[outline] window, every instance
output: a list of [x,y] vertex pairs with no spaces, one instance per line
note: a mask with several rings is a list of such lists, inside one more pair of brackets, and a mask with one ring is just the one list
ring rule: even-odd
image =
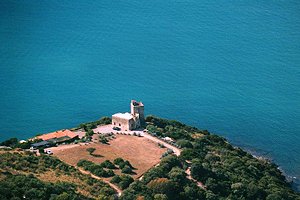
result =
[[121,126],[120,122],[119,125],[120,126]]
[[115,125],[116,125],[115,121],[114,124]]

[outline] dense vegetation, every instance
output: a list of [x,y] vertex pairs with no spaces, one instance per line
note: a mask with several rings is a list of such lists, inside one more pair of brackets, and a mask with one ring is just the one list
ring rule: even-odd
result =
[[0,146],[4,146],[12,148],[15,148],[28,149],[32,146],[30,145],[35,143],[43,140],[37,139],[33,140],[29,140],[21,143],[20,142],[17,138],[11,138],[7,140],[0,143]]
[[[1,151],[0,154],[0,199],[17,199],[24,196],[31,197],[27,199],[94,199],[104,195],[108,197],[114,195],[115,191],[103,182],[92,178],[79,172],[76,168],[65,163],[56,158],[46,155],[36,156],[29,152],[11,152]],[[47,180],[47,176],[42,176],[48,173],[51,178],[51,183]],[[69,176],[68,180],[64,180]]]
[[[292,190],[290,184],[286,182],[285,178],[276,165],[265,160],[255,158],[250,154],[229,144],[224,138],[211,134],[207,131],[201,131],[194,127],[187,126],[177,121],[161,119],[149,115],[146,120],[148,124],[147,128],[149,132],[160,137],[170,137],[177,140],[176,145],[182,148],[182,154],[178,157],[170,155],[163,158],[159,166],[152,169],[146,173],[141,181],[136,181],[129,186],[124,192],[121,199],[175,199],[202,199],[213,200],[217,199],[244,200],[260,199],[275,200],[280,199],[289,200],[300,199],[300,195]],[[187,179],[186,169],[190,169],[193,180]],[[204,184],[203,188],[197,186],[196,184]]]
[[32,175],[16,175],[8,174],[4,179],[0,181],[0,199],[4,200],[5,199],[10,199],[19,200],[23,199],[40,200],[59,200],[64,199],[69,200],[67,199],[79,200],[90,199],[82,195],[76,193],[76,188],[74,185],[67,183],[47,183],[42,181],[38,179]]

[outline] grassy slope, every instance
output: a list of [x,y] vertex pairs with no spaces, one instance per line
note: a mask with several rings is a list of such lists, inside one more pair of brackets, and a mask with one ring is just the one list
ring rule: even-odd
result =
[[109,186],[103,182],[94,179],[87,175],[82,174],[75,168],[55,158],[46,155],[36,156],[32,154],[24,152],[6,152],[2,151],[0,154],[0,170],[1,174],[0,179],[1,181],[5,181],[4,179],[11,174],[14,175],[30,175],[31,177],[35,177],[42,181],[46,183],[57,183],[64,182],[69,183],[75,187],[75,191],[79,194],[88,198],[97,198],[101,193],[101,189],[105,188],[109,188]]

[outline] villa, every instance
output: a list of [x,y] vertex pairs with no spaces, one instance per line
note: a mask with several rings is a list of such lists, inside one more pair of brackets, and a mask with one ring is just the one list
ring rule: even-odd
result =
[[132,100],[130,105],[131,109],[131,111],[129,114],[128,112],[124,113],[117,113],[113,115],[112,116],[112,125],[115,127],[120,129],[124,131],[134,130],[135,129],[142,128],[145,124],[144,110],[144,106],[142,102],[138,102],[134,100]]

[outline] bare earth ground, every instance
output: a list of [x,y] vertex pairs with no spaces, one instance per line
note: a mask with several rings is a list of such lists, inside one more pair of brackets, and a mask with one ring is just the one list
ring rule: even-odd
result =
[[[181,151],[180,149],[173,146],[164,141],[152,136],[151,135],[147,133],[142,130],[123,131],[119,131],[113,130],[113,126],[109,124],[110,125],[101,125],[94,129],[93,130],[94,133],[112,133],[116,134],[119,133],[124,133],[128,135],[132,135],[135,133],[140,135],[148,139],[154,141],[152,142],[164,144],[164,146],[173,150],[175,154],[175,155],[179,156]],[[94,140],[97,136],[97,134],[96,134],[93,136]]]
[[[55,156],[69,164],[76,166],[77,162],[81,159],[85,159],[96,163],[100,163],[106,160],[112,161],[116,158],[120,157],[126,160],[129,160],[130,162],[136,170],[133,170],[137,173],[132,177],[137,178],[143,174],[158,163],[159,163],[161,156],[167,149],[158,147],[157,142],[152,141],[144,137],[131,136],[127,135],[116,135],[116,139],[109,141],[110,145],[99,143],[91,143],[87,145],[83,144],[68,145],[64,145],[50,148]],[[101,155],[101,157],[96,157],[89,155],[89,153],[85,150],[92,147],[96,149],[94,154]],[[120,173],[117,169],[115,173]]]

